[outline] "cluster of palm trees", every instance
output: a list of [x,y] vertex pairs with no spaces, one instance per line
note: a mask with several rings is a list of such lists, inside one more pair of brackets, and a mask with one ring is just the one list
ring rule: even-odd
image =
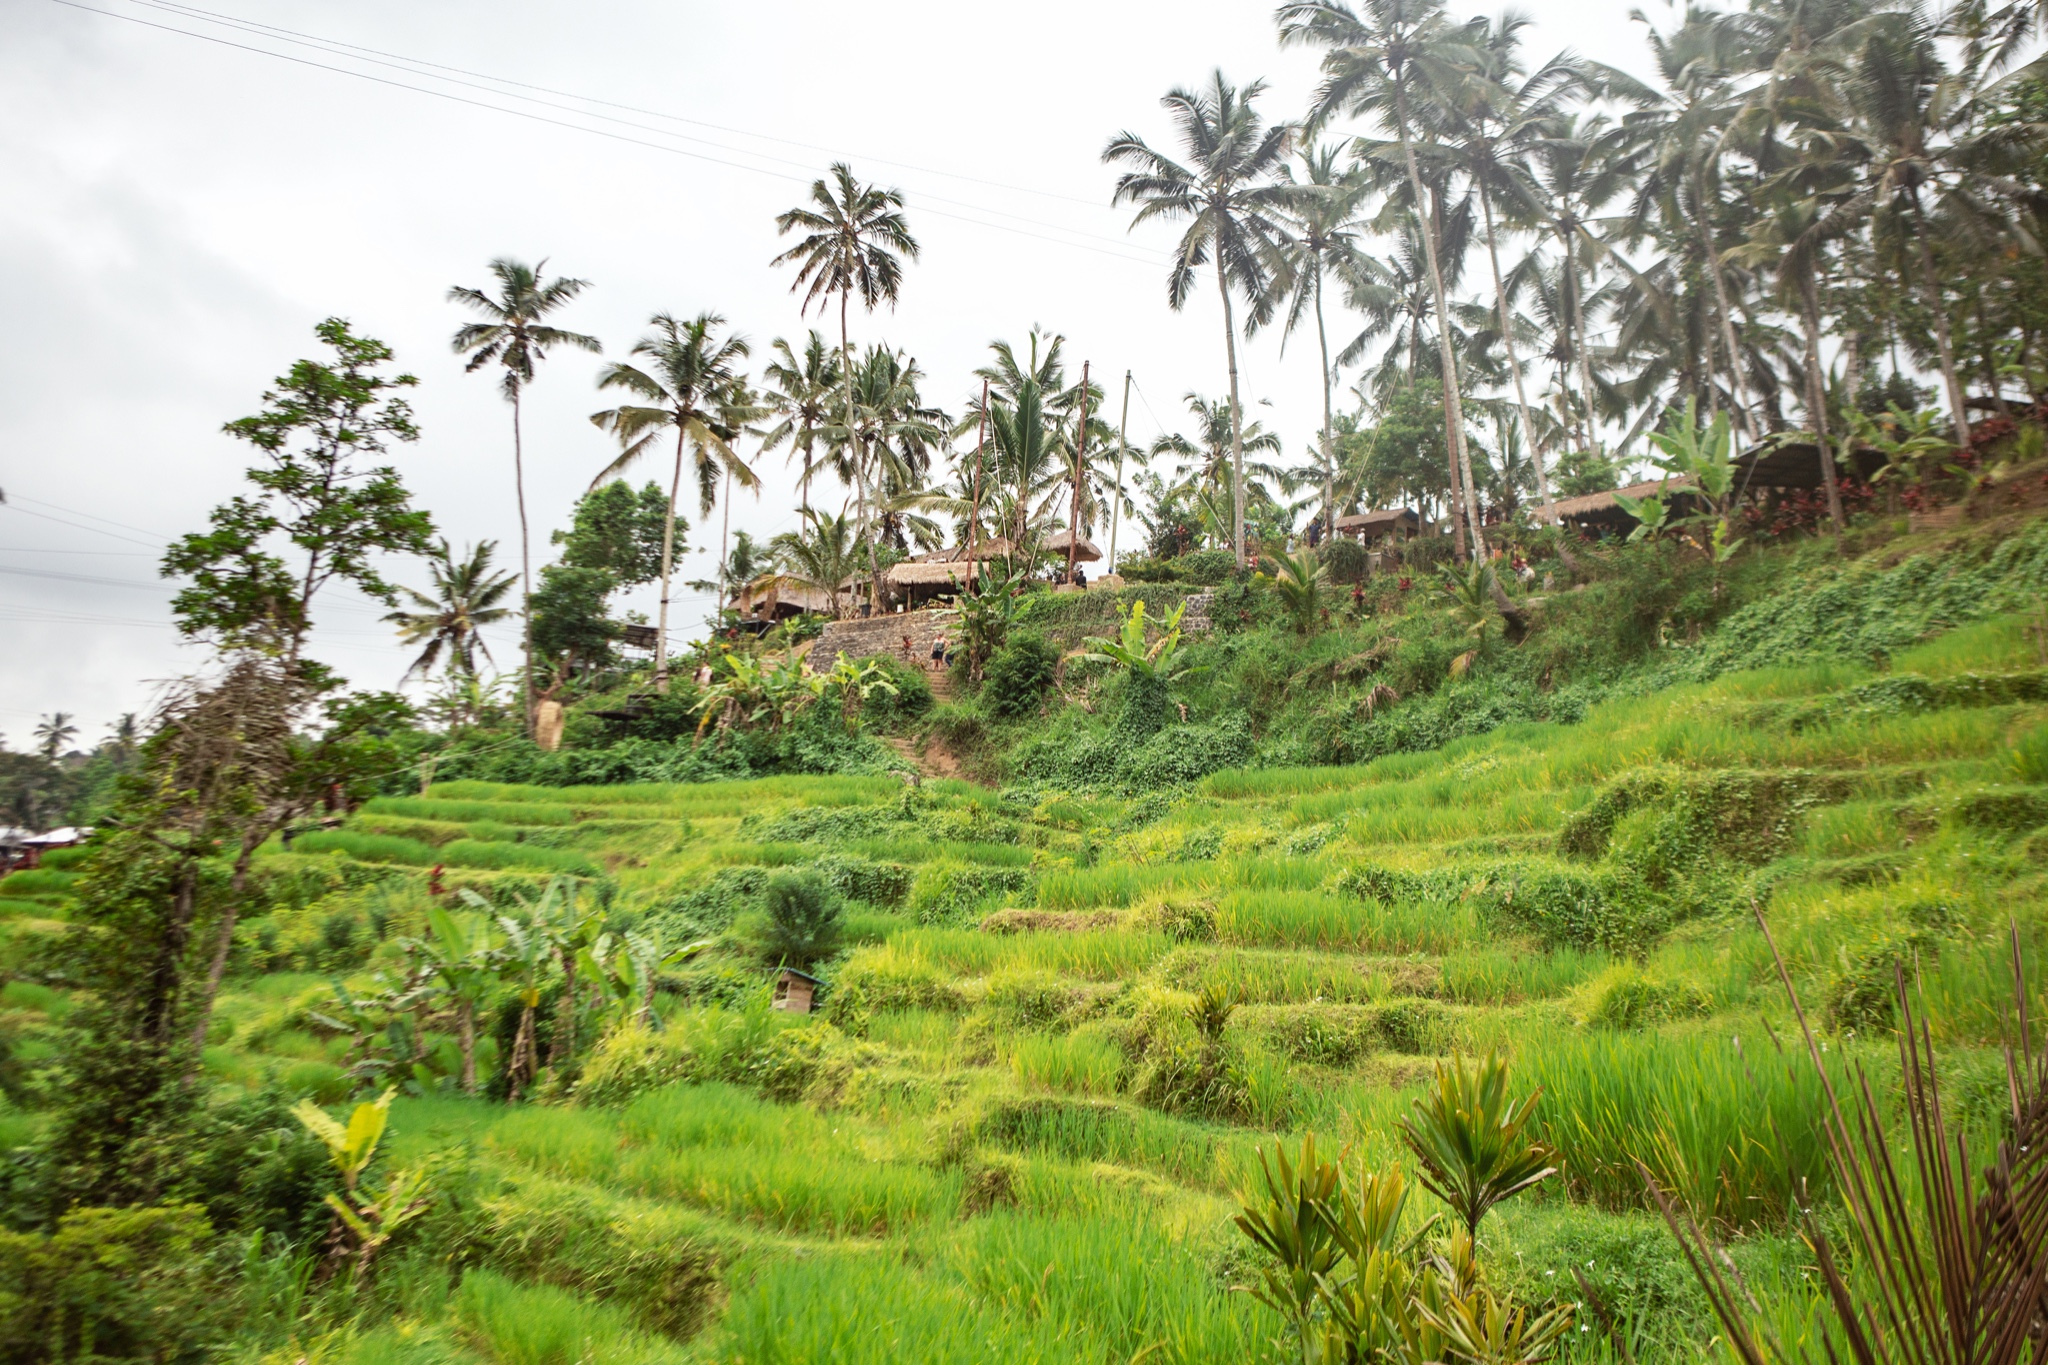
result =
[[[1126,131],[1109,140],[1103,160],[1123,166],[1113,202],[1136,205],[1133,227],[1155,219],[1184,224],[1167,283],[1175,310],[1213,277],[1226,330],[1233,547],[1244,560],[1248,445],[1237,376],[1237,330],[1316,328],[1325,417],[1308,473],[1321,475],[1323,516],[1334,520],[1347,472],[1331,397],[1340,366],[1365,362],[1357,392],[1374,412],[1429,380],[1442,410],[1447,480],[1459,555],[1486,549],[1470,419],[1490,410],[1502,459],[1524,461],[1544,502],[1558,462],[1623,455],[1662,416],[1692,399],[1751,443],[1799,424],[1827,443],[1877,387],[1865,375],[1884,356],[1883,397],[1911,394],[1916,373],[1938,377],[1953,440],[1968,444],[1974,413],[2033,403],[2048,385],[2038,341],[2048,317],[2040,247],[2048,118],[2040,65],[2016,61],[2042,22],[2037,5],[1963,0],[1938,16],[1911,0],[1756,0],[1743,12],[1690,5],[1667,32],[1646,23],[1655,83],[1564,54],[1531,64],[1523,15],[1456,21],[1437,0],[1290,0],[1275,13],[1281,44],[1319,50],[1323,80],[1300,118],[1270,122],[1257,107],[1264,83],[1233,86],[1219,71],[1206,86],[1167,94],[1179,145],[1169,153]],[[1330,314],[1342,310],[1363,321],[1331,357]]]

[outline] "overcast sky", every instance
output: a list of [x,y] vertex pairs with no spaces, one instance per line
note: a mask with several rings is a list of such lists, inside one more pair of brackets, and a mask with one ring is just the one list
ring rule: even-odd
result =
[[[462,316],[443,297],[452,283],[483,285],[492,256],[514,255],[593,282],[561,320],[624,354],[654,311],[720,311],[757,349],[804,331],[772,222],[835,157],[903,192],[923,251],[895,312],[855,318],[855,342],[885,341],[914,353],[929,377],[926,398],[958,411],[991,339],[1057,330],[1112,394],[1133,370],[1132,443],[1184,426],[1183,393],[1225,391],[1220,321],[1212,290],[1177,315],[1164,302],[1166,227],[1128,234],[1100,148],[1124,127],[1171,146],[1159,95],[1221,66],[1234,82],[1267,77],[1269,116],[1296,116],[1314,83],[1314,54],[1277,49],[1269,4],[1202,0],[1048,0],[1025,7],[914,0],[754,5],[536,0],[216,0],[208,12],[150,0],[0,0],[0,548],[0,736],[21,749],[40,713],[72,711],[92,742],[119,713],[146,708],[158,683],[204,663],[172,630],[155,556],[237,488],[247,451],[220,434],[295,357],[317,353],[311,327],[333,314],[390,343],[421,382],[413,397],[424,439],[398,453],[405,480],[454,543],[498,539],[501,564],[518,564],[507,408],[492,379],[464,373],[447,340]],[[590,423],[599,356],[553,357],[527,399],[528,490],[538,565],[577,495],[613,451]],[[1244,397],[1298,456],[1312,436],[1319,406],[1313,339],[1264,337],[1241,350]],[[318,610],[315,652],[365,688],[394,686],[407,661],[367,599],[333,591]],[[1537,0],[1536,54],[1563,47],[1640,72],[1642,46],[1626,0]],[[765,537],[792,526],[794,498],[779,454],[764,463],[767,491],[735,502],[732,525]],[[720,529],[693,509],[687,576],[709,575]],[[491,640],[501,666],[517,657],[509,628]],[[683,624],[701,621],[710,601],[686,598]],[[392,566],[397,580],[426,583],[417,562]]]

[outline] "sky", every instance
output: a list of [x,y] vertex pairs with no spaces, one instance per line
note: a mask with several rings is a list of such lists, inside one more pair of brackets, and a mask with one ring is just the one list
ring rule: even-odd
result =
[[[918,358],[928,400],[959,412],[992,339],[1022,340],[1033,325],[1065,335],[1071,369],[1087,360],[1115,406],[1131,371],[1130,442],[1188,427],[1182,395],[1226,392],[1220,308],[1211,289],[1172,312],[1164,290],[1171,227],[1129,228],[1101,147],[1122,129],[1171,147],[1161,95],[1221,68],[1234,83],[1264,77],[1269,117],[1298,117],[1316,83],[1314,52],[1278,49],[1269,4],[1219,0],[1044,0],[1027,8],[911,0],[765,5],[545,0],[211,0],[204,10],[163,0],[0,0],[0,593],[0,739],[24,749],[39,715],[71,712],[89,746],[124,712],[147,711],[165,682],[205,667],[204,649],[180,642],[155,565],[164,545],[240,489],[249,451],[222,434],[296,358],[318,354],[312,327],[334,315],[395,348],[423,436],[395,454],[406,483],[457,549],[488,538],[513,568],[519,555],[508,408],[491,376],[466,374],[448,341],[465,316],[444,298],[451,284],[485,286],[490,259],[511,255],[591,282],[560,323],[602,338],[605,356],[559,352],[526,395],[527,492],[536,571],[579,494],[617,449],[591,422],[599,367],[629,350],[653,312],[721,313],[765,361],[770,343],[833,320],[802,316],[773,222],[835,158],[903,194],[921,250],[896,309],[853,318],[854,343],[885,342]],[[1250,413],[1305,454],[1321,411],[1313,335],[1266,333],[1240,346],[1242,392]],[[314,653],[363,688],[395,687],[410,660],[371,599],[332,588],[317,607]],[[1535,0],[1532,55],[1566,49],[1640,73],[1646,63],[1630,0]],[[734,498],[730,525],[764,539],[795,525],[793,485],[779,451],[760,461],[764,491]],[[722,521],[693,507],[683,578],[713,574]],[[516,662],[516,627],[486,636],[499,666]],[[677,590],[682,625],[701,622],[712,600]],[[388,564],[394,581],[427,586],[422,564]],[[652,613],[652,588],[621,602]]]

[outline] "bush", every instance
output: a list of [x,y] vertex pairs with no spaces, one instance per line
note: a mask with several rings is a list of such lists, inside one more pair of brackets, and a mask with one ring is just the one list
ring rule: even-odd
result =
[[17,1365],[81,1361],[145,1360],[165,1365],[200,1361],[226,1318],[226,1297],[209,1272],[207,1253],[214,1234],[203,1210],[193,1204],[162,1207],[73,1209],[50,1234],[0,1232],[0,1358]]
[[1221,584],[1232,575],[1236,568],[1235,557],[1231,551],[1224,549],[1194,551],[1172,562],[1181,580],[1197,585],[1211,587]]
[[803,967],[837,950],[842,925],[843,901],[821,876],[811,871],[784,871],[770,875],[763,892],[764,912],[754,934],[758,948],[767,960]]
[[1017,636],[991,657],[986,669],[982,696],[990,711],[1000,717],[1016,719],[1036,712],[1047,692],[1052,688],[1060,655],[1058,649],[1043,637],[1025,634]]
[[896,688],[893,693],[879,687],[874,689],[863,702],[861,716],[863,723],[876,730],[889,731],[921,717],[932,709],[934,698],[928,678],[922,670],[886,655],[874,660],[880,664],[882,677]]
[[1345,536],[1338,536],[1323,545],[1320,550],[1320,557],[1331,583],[1348,585],[1362,583],[1368,575],[1368,553],[1360,543]]
[[923,925],[949,923],[980,916],[999,897],[1024,895],[1033,884],[1026,869],[993,867],[942,859],[926,864],[918,874],[909,898],[909,907]]

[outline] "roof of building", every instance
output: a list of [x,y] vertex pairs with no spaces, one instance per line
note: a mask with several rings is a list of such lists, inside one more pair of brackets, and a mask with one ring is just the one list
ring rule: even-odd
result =
[[1617,489],[1572,497],[1533,507],[1530,514],[1538,520],[1570,519],[1610,511],[1623,515],[1616,501],[1617,493],[1639,498],[1660,492],[1690,492],[1693,483],[1688,476],[1655,481],[1646,481]]
[[821,979],[794,968],[785,966],[780,969],[780,975],[784,977],[795,977],[816,985],[825,984]]
[[[1822,487],[1824,482],[1819,447],[1810,436],[1799,434],[1766,442],[1733,460],[1738,469],[1736,484],[1738,491],[1749,487],[1810,489]],[[1837,458],[1838,471],[1867,483],[1885,463],[1885,455],[1874,449],[1860,446]]]
[[92,827],[61,827],[41,834],[28,836],[18,841],[24,845],[57,847],[77,844],[90,837],[93,832]]
[[1340,531],[1374,534],[1390,530],[1400,524],[1420,525],[1419,515],[1411,509],[1384,509],[1346,515],[1336,519],[1335,526]]
[[[1071,538],[1069,532],[1061,531],[1048,536],[1042,543],[1042,548],[1046,553],[1063,558],[1067,555]],[[1079,541],[1074,557],[1083,563],[1097,561],[1102,557],[1100,549],[1083,536]]]
[[885,569],[885,581],[892,585],[902,586],[923,585],[964,584],[971,571],[970,566],[960,562],[904,561]]

